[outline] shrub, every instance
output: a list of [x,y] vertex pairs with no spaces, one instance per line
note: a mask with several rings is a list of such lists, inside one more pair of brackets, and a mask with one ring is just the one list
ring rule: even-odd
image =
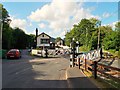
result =
[[80,49],[80,51],[90,51],[90,47],[85,46],[81,46]]
[[0,49],[0,58],[5,58],[6,56],[7,50],[2,49],[1,51]]
[[120,59],[120,48],[118,52],[118,56]]

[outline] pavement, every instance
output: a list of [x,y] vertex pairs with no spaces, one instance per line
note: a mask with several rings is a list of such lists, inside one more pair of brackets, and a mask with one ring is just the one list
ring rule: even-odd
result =
[[73,89],[76,88],[87,89],[91,88],[89,89],[94,89],[98,90],[100,88],[97,88],[97,87],[94,83],[90,81],[88,77],[86,76],[85,75],[80,69],[77,68],[79,67],[71,67],[73,68],[68,68],[66,71],[66,76],[68,84],[68,87]]

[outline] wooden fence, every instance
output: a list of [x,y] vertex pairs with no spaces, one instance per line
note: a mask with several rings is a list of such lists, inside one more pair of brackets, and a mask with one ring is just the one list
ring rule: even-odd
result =
[[102,76],[111,78],[117,81],[119,81],[120,79],[120,68],[118,68],[106,65],[103,64],[98,62],[98,61],[89,60],[85,58],[75,58],[74,61],[74,66],[78,66],[80,68],[78,69],[83,69],[88,72],[92,74],[94,77],[96,79],[98,75],[102,75]]

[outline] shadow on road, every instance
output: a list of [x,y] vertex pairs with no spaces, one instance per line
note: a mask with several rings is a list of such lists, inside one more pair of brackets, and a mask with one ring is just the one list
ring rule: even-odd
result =
[[[39,62],[39,63],[34,62],[30,62],[30,60],[32,60],[36,59],[36,57],[32,57],[27,54],[26,53],[28,52],[23,52],[23,57],[21,59],[17,60],[9,60],[3,61],[2,70],[2,84],[3,90],[8,88],[30,88],[28,89],[33,88],[67,88],[67,81],[65,80],[59,80],[54,78],[50,78],[53,76],[51,76],[52,74],[47,73],[41,70],[44,69],[43,70],[45,69],[43,68],[39,70],[38,68],[35,72],[34,68],[36,65],[44,66],[47,63],[43,62]],[[34,64],[34,67],[33,66]],[[54,74],[55,76],[55,73]]]

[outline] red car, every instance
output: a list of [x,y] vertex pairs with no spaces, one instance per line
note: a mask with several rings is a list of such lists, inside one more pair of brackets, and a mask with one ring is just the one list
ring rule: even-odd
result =
[[21,56],[21,54],[19,50],[17,49],[12,49],[8,51],[7,56],[8,60],[10,58],[20,58]]

